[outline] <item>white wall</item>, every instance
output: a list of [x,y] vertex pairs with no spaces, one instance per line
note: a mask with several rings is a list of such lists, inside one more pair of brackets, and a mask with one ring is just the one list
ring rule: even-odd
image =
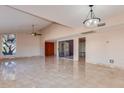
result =
[[54,42],[54,54],[56,57],[57,53],[57,42]]
[[78,50],[79,46],[79,38],[75,37],[74,40],[74,49],[73,47],[74,51],[73,57],[74,59],[72,60],[77,61],[79,60],[79,48]]
[[93,34],[86,37],[86,62],[95,63],[101,63],[99,64],[103,63],[101,64],[106,63],[106,59],[105,61],[107,54],[106,56],[107,52],[106,54],[107,51],[106,48],[107,50],[106,46],[107,47],[105,43],[107,41],[105,39],[107,38],[103,35],[99,33],[95,34]]
[[[41,53],[40,38],[39,37],[35,37],[27,33],[17,33],[16,36],[16,55],[13,57],[27,57],[36,56],[40,56],[41,54]],[[1,56],[4,56],[2,54],[1,52]],[[3,48],[0,48],[0,50],[1,49]],[[1,46],[1,43],[0,45]]]
[[41,52],[40,47],[40,38],[39,37],[35,37],[29,34],[25,33],[19,33],[21,34],[17,34],[17,51],[16,55],[17,57],[21,57],[30,56],[28,57],[33,56],[38,56],[42,53],[39,52]]
[[[86,41],[86,58],[87,62],[93,63],[104,64],[115,66],[124,67],[124,27],[114,27],[110,29],[104,29],[104,32],[94,34],[87,36]],[[109,59],[113,59],[114,60],[114,64],[109,63]]]
[[51,25],[40,32],[44,35],[42,36],[44,40],[55,40],[53,39],[57,40],[55,39],[61,39],[59,38],[69,36],[74,33],[75,33],[74,29],[68,28],[61,25],[55,24],[53,24]]

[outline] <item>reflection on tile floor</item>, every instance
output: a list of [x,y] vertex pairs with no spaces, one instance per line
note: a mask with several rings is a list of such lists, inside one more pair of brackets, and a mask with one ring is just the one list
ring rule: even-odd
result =
[[32,58],[27,58],[12,60],[7,60],[3,62],[0,63],[0,87],[15,87],[22,88],[20,87],[26,88],[28,87],[33,88],[38,87],[36,88],[48,87],[52,87],[56,88],[59,87],[66,88],[73,87],[71,88],[92,87],[124,87],[124,71],[122,70],[105,67],[97,65],[89,64],[87,63],[86,65],[83,61],[81,62],[74,62],[71,60],[61,59],[57,59],[53,57],[46,58],[34,57]]
[[1,65],[0,69],[1,73],[1,78],[0,79],[3,80],[15,80],[16,72],[16,63],[12,61],[8,62],[5,62],[1,63],[0,67]]

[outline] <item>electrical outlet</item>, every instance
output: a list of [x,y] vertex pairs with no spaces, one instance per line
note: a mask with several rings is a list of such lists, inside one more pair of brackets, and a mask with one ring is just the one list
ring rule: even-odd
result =
[[109,59],[109,63],[113,64],[114,62],[114,60],[113,59]]

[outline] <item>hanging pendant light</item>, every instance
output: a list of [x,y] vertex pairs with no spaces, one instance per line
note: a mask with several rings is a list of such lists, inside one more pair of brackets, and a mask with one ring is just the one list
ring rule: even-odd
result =
[[101,20],[100,18],[96,17],[94,13],[92,8],[93,6],[94,5],[89,5],[90,9],[88,16],[86,18],[83,23],[86,27],[96,27],[99,23]]

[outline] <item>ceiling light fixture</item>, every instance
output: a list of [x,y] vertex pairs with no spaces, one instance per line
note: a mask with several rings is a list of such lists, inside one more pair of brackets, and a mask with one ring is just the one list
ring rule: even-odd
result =
[[83,23],[84,25],[85,23],[86,27],[96,27],[99,23],[101,20],[100,18],[96,17],[94,13],[92,7],[93,9],[93,5],[89,5],[90,9],[90,10],[87,17],[86,18]]

